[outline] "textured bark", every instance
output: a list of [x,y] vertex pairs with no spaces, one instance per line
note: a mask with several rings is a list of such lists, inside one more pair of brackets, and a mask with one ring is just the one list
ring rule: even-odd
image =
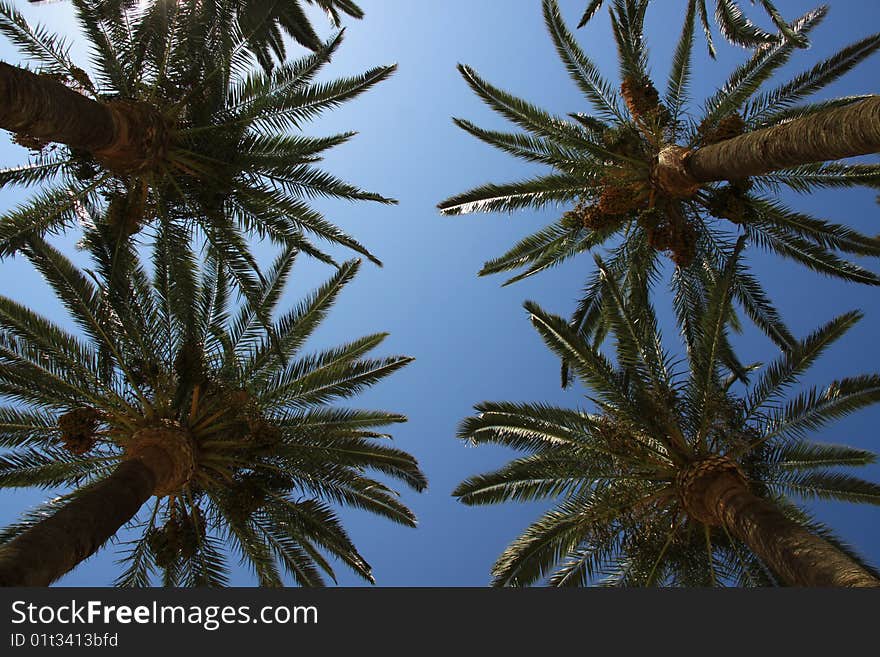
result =
[[0,62],[0,128],[46,141],[63,143],[71,147],[87,151],[111,170],[128,174],[152,168],[165,159],[170,145],[170,131],[164,119],[155,108],[145,103],[130,101],[99,102],[86,97],[49,78]]
[[112,112],[104,105],[84,96],[49,78],[0,62],[0,128],[48,141],[60,142],[76,148],[92,152],[111,146],[116,134]]
[[726,180],[737,180],[768,173],[781,169],[818,162],[829,161],[880,152],[880,96],[872,97],[846,106],[828,110],[765,129],[755,131],[695,150],[686,161],[686,168],[695,181],[702,183]]
[[109,477],[86,489],[77,497],[49,518],[37,524],[0,548],[0,586],[47,586],[94,553],[129,520],[154,493],[158,482],[169,480],[174,470],[174,465],[168,453],[158,448],[144,449],[138,457],[124,460]]
[[706,484],[705,491],[705,507],[714,511],[716,524],[726,527],[729,533],[743,542],[770,567],[783,582],[796,586],[829,587],[879,587],[880,582],[858,564],[823,539],[811,533],[787,517],[774,505],[752,494],[739,476],[731,472],[722,472]]

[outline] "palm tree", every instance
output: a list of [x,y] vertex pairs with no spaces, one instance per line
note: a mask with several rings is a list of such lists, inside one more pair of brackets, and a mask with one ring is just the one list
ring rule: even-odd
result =
[[[307,16],[302,3],[298,0],[241,0],[236,11],[242,31],[248,35],[248,46],[257,56],[266,68],[272,68],[271,52],[283,62],[286,57],[283,35],[288,35],[299,44],[314,51],[320,51],[323,45]],[[359,6],[350,0],[305,0],[306,4],[316,6],[326,12],[333,26],[338,28],[341,24],[341,13],[356,19],[363,19],[363,12]],[[125,13],[139,5],[138,0],[100,0],[93,3],[108,21],[124,19]],[[27,0],[32,3],[42,4],[56,0]],[[153,5],[160,5],[166,0],[159,0]]]
[[[472,68],[460,66],[464,79],[487,104],[526,131],[519,134],[485,130],[465,120],[455,119],[458,126],[484,141],[518,157],[553,167],[551,174],[508,184],[487,184],[440,203],[443,214],[507,211],[557,204],[572,204],[559,221],[523,239],[505,254],[486,263],[480,275],[523,269],[507,283],[523,279],[608,242],[614,247],[606,265],[629,295],[639,295],[658,275],[657,252],[668,252],[676,266],[672,280],[678,317],[686,333],[698,326],[707,291],[734,247],[735,231],[745,235],[749,243],[789,258],[823,274],[872,285],[880,283],[877,275],[839,257],[838,252],[867,256],[880,256],[880,239],[791,209],[774,196],[781,187],[805,193],[824,187],[880,186],[880,166],[872,164],[816,163],[815,159],[830,159],[880,150],[880,97],[849,97],[803,104],[805,100],[880,49],[880,33],[862,39],[787,82],[759,94],[762,85],[792,56],[794,41],[781,39],[758,49],[705,104],[701,117],[686,115],[696,16],[693,2],[672,63],[667,92],[662,100],[649,78],[643,27],[645,1],[616,3],[612,18],[623,80],[620,94],[605,80],[565,27],[555,0],[543,0],[544,17],[559,54],[572,78],[595,108],[598,115],[572,114],[569,121],[553,115],[482,80]],[[742,265],[733,282],[734,296],[750,318],[782,348],[790,348],[795,341],[755,277]],[[598,274],[591,277],[571,321],[574,327],[594,326],[600,337],[605,328],[594,321],[605,303]],[[792,24],[791,30],[805,38],[824,18],[828,9],[819,8]],[[753,166],[757,149],[765,153],[764,166]]]
[[[734,0],[715,0],[715,18],[719,28],[727,40],[740,46],[752,48],[774,43],[778,37],[763,30],[749,21]],[[785,20],[773,3],[769,0],[761,0],[761,4],[780,33],[801,47],[806,47],[808,43],[804,36],[797,34]],[[688,0],[688,14],[698,13],[708,46],[710,55],[714,58],[715,52],[706,0]],[[591,20],[604,4],[604,0],[589,0],[586,8],[577,27],[582,28]],[[625,0],[612,0],[618,11]],[[647,9],[647,3],[641,3],[642,10]]]
[[872,452],[806,440],[806,433],[880,400],[880,375],[843,378],[822,389],[811,388],[783,404],[785,392],[815,360],[861,318],[857,311],[841,315],[804,339],[770,365],[743,395],[735,395],[731,388],[738,377],[725,367],[719,353],[728,327],[738,248],[713,290],[696,339],[687,343],[688,374],[677,371],[677,363],[665,350],[650,303],[628,303],[613,274],[596,258],[610,306],[608,313],[616,344],[615,363],[564,321],[528,301],[525,306],[548,348],[570,362],[598,410],[594,413],[535,404],[485,403],[476,407],[480,414],[461,423],[460,437],[474,444],[494,443],[528,452],[498,471],[470,478],[453,492],[466,505],[562,498],[561,502],[531,526],[504,551],[493,568],[495,586],[527,585],[547,576],[557,586],[585,585],[604,572],[606,585],[782,584],[821,586],[880,586],[879,575],[827,529],[796,506],[788,496],[880,504],[880,486],[835,470],[836,466],[862,466],[876,461]]
[[[46,279],[85,336],[78,337],[8,298],[0,298],[0,392],[11,404],[0,409],[0,487],[72,487],[73,491],[25,515],[0,536],[0,585],[47,585],[88,557],[127,523],[140,533],[121,560],[120,585],[147,586],[158,570],[165,585],[223,585],[226,581],[225,544],[251,566],[262,586],[281,586],[284,571],[301,585],[320,585],[332,571],[328,553],[371,582],[370,566],[357,551],[333,510],[333,504],[359,508],[411,527],[416,519],[390,486],[368,475],[373,470],[421,491],[427,483],[413,456],[384,444],[383,426],[405,421],[404,416],[384,411],[348,409],[333,405],[390,375],[412,360],[402,356],[368,358],[386,334],[369,335],[316,354],[302,354],[302,347],[359,267],[357,260],[343,264],[329,281],[270,325],[271,340],[259,317],[273,315],[294,261],[295,250],[288,248],[274,263],[260,289],[260,309],[251,302],[230,303],[230,283],[223,267],[210,260],[199,274],[189,247],[166,234],[157,244],[150,275],[130,247],[119,252],[105,228],[88,229],[85,239],[96,260],[96,283],[41,238],[32,238],[23,252]],[[185,260],[191,267],[174,270],[175,264]]]
[[333,259],[310,243],[311,237],[346,246],[378,262],[368,250],[309,206],[305,199],[320,196],[394,204],[393,200],[357,188],[316,167],[324,152],[351,139],[353,132],[318,138],[289,134],[289,129],[300,130],[304,122],[361,94],[393,73],[394,66],[378,67],[353,77],[328,82],[313,81],[343,40],[340,32],[317,52],[268,72],[250,71],[245,36],[237,30],[234,10],[192,0],[171,4],[155,3],[143,12],[126,10],[126,21],[106,21],[97,2],[74,0],[81,25],[94,51],[95,82],[69,59],[67,43],[39,27],[31,28],[11,5],[0,1],[0,31],[42,68],[39,74],[0,63],[0,126],[16,133],[18,141],[37,151],[30,164],[0,171],[0,185],[50,183],[32,199],[0,219],[0,257],[13,254],[28,237],[62,229],[87,217],[110,223],[119,242],[129,240],[145,226],[157,226],[185,241],[196,230],[246,293],[253,296],[258,288],[256,266],[244,236],[253,233],[331,263]]
[[799,342],[769,366],[742,396],[731,392],[737,378],[719,356],[728,326],[737,248],[713,290],[696,339],[687,343],[688,373],[677,371],[678,364],[665,350],[650,303],[628,303],[613,274],[598,257],[616,349],[614,362],[562,319],[529,302],[524,304],[544,342],[556,355],[567,360],[591,394],[596,413],[531,404],[482,403],[478,415],[463,422],[459,436],[474,444],[493,443],[528,452],[497,471],[467,479],[453,493],[466,505],[562,498],[558,505],[533,524],[502,553],[493,569],[494,585],[527,585],[549,576],[551,585],[586,585],[604,572],[607,585],[781,584],[820,586],[880,586],[878,573],[792,502],[789,496],[880,504],[880,486],[838,471],[835,466],[860,466],[876,461],[873,452],[809,441],[806,433],[880,400],[880,375],[866,375],[840,379],[823,389],[811,388],[783,404],[785,392],[818,357],[861,318],[858,312],[843,314]]

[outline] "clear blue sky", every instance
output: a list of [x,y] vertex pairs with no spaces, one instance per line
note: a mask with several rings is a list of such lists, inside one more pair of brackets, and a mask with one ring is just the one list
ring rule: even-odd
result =
[[[484,182],[513,180],[540,171],[478,142],[453,126],[450,116],[465,117],[485,127],[507,127],[470,92],[454,68],[458,61],[472,65],[488,80],[557,114],[589,110],[558,60],[544,28],[539,0],[361,0],[367,19],[349,22],[346,40],[326,76],[342,76],[378,64],[399,62],[399,73],[372,92],[306,127],[310,135],[356,129],[361,135],[332,153],[325,165],[337,175],[400,200],[398,207],[320,203],[329,216],[366,244],[386,263],[383,269],[365,265],[311,345],[316,348],[375,331],[391,331],[385,352],[415,355],[416,362],[355,401],[358,407],[379,407],[406,413],[411,421],[395,430],[397,445],[417,455],[431,482],[426,494],[404,494],[419,518],[419,529],[402,528],[360,512],[343,512],[347,527],[383,586],[483,586],[494,558],[545,506],[537,504],[469,508],[456,503],[449,493],[464,477],[502,465],[513,453],[496,448],[468,448],[455,438],[456,426],[478,401],[489,400],[541,401],[567,406],[583,405],[583,390],[559,391],[558,365],[531,327],[520,304],[533,298],[550,310],[567,315],[593,264],[588,256],[508,288],[499,287],[503,279],[475,277],[483,261],[499,254],[521,237],[554,220],[564,210],[443,218],[433,208],[443,198]],[[826,383],[837,377],[880,370],[878,290],[825,279],[798,266],[753,252],[747,255],[796,334],[803,335],[841,312],[861,307],[868,317],[815,366],[805,383]],[[806,68],[840,47],[880,28],[880,3],[857,0],[832,0],[830,17],[814,34],[814,47],[798,53],[780,76]],[[788,199],[798,208],[875,234],[879,209],[871,192],[857,189]],[[880,524],[876,507],[820,504],[815,507],[820,517],[872,559],[880,564]],[[681,23],[685,0],[661,0],[648,11],[649,34],[655,78],[662,82]],[[0,263],[0,292],[60,319],[59,308],[24,261]],[[876,427],[880,424],[880,407],[833,425],[821,439],[880,450]],[[693,97],[701,101],[748,53],[724,45],[718,36],[719,58],[713,62],[700,50]],[[576,35],[610,79],[616,75],[615,55],[605,14]],[[114,579],[114,550],[111,546],[64,578],[61,584],[103,586]],[[877,92],[877,56],[826,91],[831,96]],[[77,39],[70,7],[63,3],[33,7],[16,0],[25,14]],[[326,267],[302,261],[296,269],[284,302],[293,303],[331,273]],[[776,354],[766,340],[749,328],[737,343],[743,361],[768,360]],[[4,493],[0,522],[5,524],[47,492]],[[667,295],[661,288],[657,302],[668,343],[676,336]],[[815,6],[807,0],[776,0],[785,15],[792,18]],[[24,151],[0,137],[0,162],[21,162]],[[559,1],[569,24],[577,22],[586,0]],[[24,198],[21,192],[0,192],[0,211]],[[236,566],[233,584],[253,585],[253,576]],[[0,60],[20,61],[8,43],[2,42]],[[359,581],[339,567],[341,585],[357,585]],[[880,481],[880,466],[861,471],[861,475]],[[757,19],[761,12],[742,2]],[[61,242],[71,246],[76,231]]]

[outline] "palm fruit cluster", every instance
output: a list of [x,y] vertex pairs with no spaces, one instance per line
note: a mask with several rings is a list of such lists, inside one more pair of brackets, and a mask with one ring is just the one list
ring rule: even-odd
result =
[[748,221],[747,215],[750,205],[746,196],[754,185],[749,179],[737,181],[732,181],[727,184],[714,189],[707,202],[707,208],[713,216],[725,219],[737,224],[742,224]]
[[646,231],[649,243],[653,248],[659,251],[669,252],[672,260],[678,267],[689,267],[695,257],[698,238],[698,231],[691,220],[679,212],[664,212],[658,208],[652,208],[639,213],[639,222]]
[[615,460],[619,459],[622,467],[628,467],[627,463],[631,463],[633,455],[641,454],[650,458],[649,447],[646,446],[645,438],[636,430],[618,418],[611,416],[603,415],[596,418],[592,431],[593,435],[600,440],[603,448],[607,449]]
[[160,527],[154,528],[149,532],[147,540],[149,548],[153,555],[157,566],[164,568],[169,566],[179,557],[186,559],[193,557],[197,552],[205,536],[206,526],[204,514],[198,507],[194,507],[190,513],[174,514]]
[[760,439],[760,435],[756,429],[748,425],[746,421],[746,404],[744,400],[724,395],[718,400],[713,400],[713,407],[712,418],[709,429],[709,433],[714,436],[717,443],[726,445],[730,448],[741,447],[745,453],[747,447]]
[[96,409],[89,407],[81,407],[69,411],[61,415],[58,419],[58,426],[61,432],[61,440],[67,450],[76,455],[82,455],[89,451],[97,441],[97,430],[101,420],[101,413]]
[[290,487],[288,479],[280,473],[269,470],[259,470],[237,475],[235,479],[236,483],[230,488],[229,511],[243,518],[247,518],[265,505],[269,498],[270,493],[275,492],[281,495],[285,494]]
[[225,409],[226,422],[230,422],[230,431],[234,440],[244,438],[250,450],[264,451],[277,446],[281,441],[283,437],[282,431],[272,420],[265,417],[256,401],[247,390],[223,388],[218,387],[213,394],[221,408]]
[[231,422],[231,431],[238,437],[242,435],[250,435],[251,429],[251,423],[261,416],[257,402],[246,389],[229,388],[221,385],[214,389],[213,396],[220,408],[224,409],[226,420]]
[[601,137],[601,143],[603,148],[611,153],[625,157],[636,158],[642,158],[645,154],[643,141],[639,134],[628,126],[623,125],[609,128],[603,131]]
[[595,203],[581,202],[563,217],[564,225],[571,226],[581,225],[591,231],[602,231],[615,228],[627,220],[627,215],[645,204],[645,192],[638,182],[626,179],[626,173],[619,169],[610,169],[598,183],[599,193]]
[[204,345],[200,342],[186,340],[177,351],[173,365],[174,372],[179,382],[190,385],[203,385],[207,382],[209,370],[204,351]]
[[281,441],[283,436],[281,429],[271,422],[262,417],[255,417],[248,420],[248,438],[255,448],[260,449],[267,449],[278,445]]
[[583,207],[581,214],[581,219],[584,227],[589,230],[599,232],[616,228],[622,220],[621,215],[603,212],[598,206],[593,205]]
[[70,148],[71,154],[74,159],[73,168],[73,172],[77,179],[81,181],[89,180],[95,177],[99,171],[96,163],[89,152]]
[[595,436],[601,440],[603,446],[613,453],[622,455],[631,454],[636,442],[632,437],[631,432],[619,422],[610,417],[604,415],[597,418],[592,431]]
[[561,220],[561,225],[565,228],[571,230],[586,227],[585,214],[589,205],[580,200],[574,208],[564,213]]
[[108,220],[115,233],[126,239],[138,233],[147,221],[147,205],[148,189],[146,185],[140,185],[139,187],[124,194],[114,194],[108,204]]
[[725,117],[713,126],[711,123],[705,122],[699,126],[698,131],[703,146],[719,143],[744,134],[746,128],[746,124],[742,116],[738,112]]
[[605,215],[614,216],[621,216],[639,208],[644,202],[642,190],[636,183],[615,179],[619,176],[607,175],[600,182],[601,190],[597,206],[598,211]]
[[647,122],[656,121],[661,125],[667,124],[670,118],[668,110],[660,101],[659,93],[651,81],[646,77],[639,79],[626,75],[621,86],[621,93],[630,113],[637,122]]
[[132,357],[129,362],[129,373],[132,383],[140,388],[148,387],[152,387],[162,372],[161,367],[154,361],[137,357]]
[[607,216],[600,212],[596,206],[587,202],[581,201],[571,210],[565,213],[562,219],[563,226],[570,228],[577,228],[582,227],[592,231],[601,231],[611,227],[615,224],[616,218]]
[[657,421],[669,424],[677,424],[680,411],[680,405],[681,401],[678,393],[674,387],[666,386],[662,386],[652,389],[651,396],[653,404],[653,413]]

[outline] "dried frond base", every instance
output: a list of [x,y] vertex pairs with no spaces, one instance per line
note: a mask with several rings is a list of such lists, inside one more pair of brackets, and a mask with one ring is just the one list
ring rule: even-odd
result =
[[652,179],[659,193],[670,198],[691,198],[698,192],[701,186],[691,175],[687,169],[687,161],[691,153],[689,149],[676,145],[670,145],[665,147],[658,153],[652,174]]
[[152,449],[161,449],[172,463],[172,468],[163,481],[158,481],[154,493],[158,498],[177,493],[192,479],[195,468],[195,458],[192,440],[189,434],[177,424],[165,420],[163,423],[141,429],[132,435],[125,451],[125,458],[139,458]]
[[740,466],[729,457],[715,455],[698,460],[678,472],[676,479],[676,486],[680,501],[686,512],[694,519],[710,526],[715,526],[719,524],[714,510],[707,507],[705,497],[707,487],[720,476],[727,474],[732,474],[741,481],[742,485],[746,487],[746,478]]

